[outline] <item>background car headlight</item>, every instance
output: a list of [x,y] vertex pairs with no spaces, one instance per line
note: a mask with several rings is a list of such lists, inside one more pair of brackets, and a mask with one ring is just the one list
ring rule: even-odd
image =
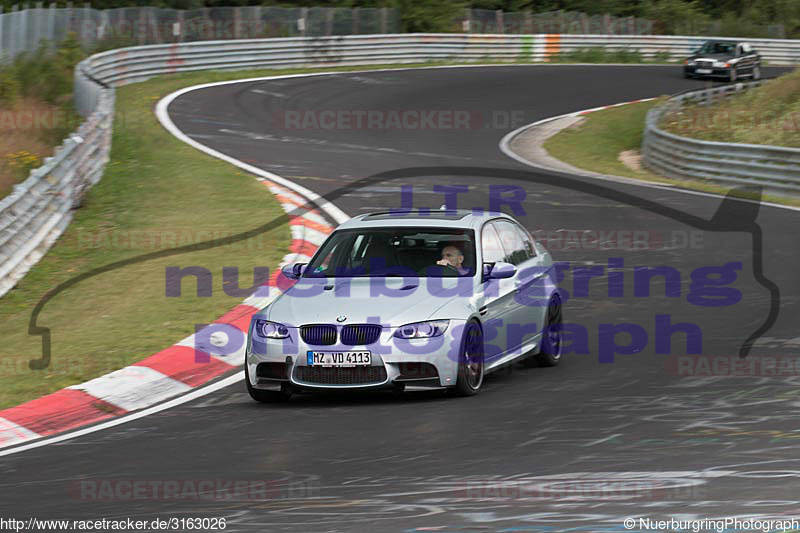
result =
[[426,338],[439,336],[443,334],[449,325],[449,320],[437,320],[435,321],[429,321],[407,324],[397,329],[394,334],[395,337],[406,339],[417,338]]
[[255,330],[258,335],[265,338],[276,339],[283,339],[289,337],[289,330],[285,325],[278,323],[265,320],[255,320]]

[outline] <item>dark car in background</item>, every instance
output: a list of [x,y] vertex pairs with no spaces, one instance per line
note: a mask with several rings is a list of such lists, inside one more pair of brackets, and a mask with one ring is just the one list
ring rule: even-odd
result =
[[761,57],[748,42],[725,40],[711,40],[706,42],[691,56],[685,60],[683,70],[684,76],[688,78],[699,77],[722,78],[734,82],[743,77],[748,77],[754,80],[761,79]]

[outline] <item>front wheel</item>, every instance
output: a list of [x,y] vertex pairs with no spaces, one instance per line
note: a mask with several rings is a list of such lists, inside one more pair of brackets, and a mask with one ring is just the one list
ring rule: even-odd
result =
[[481,328],[474,320],[466,324],[459,356],[459,363],[457,381],[453,391],[457,396],[470,396],[476,394],[479,390],[482,384],[484,375],[484,348]]
[[752,79],[755,80],[760,80],[761,78],[760,66],[756,65],[753,69],[752,74]]
[[562,304],[560,297],[556,294],[552,298],[549,303],[547,311],[546,325],[542,333],[542,338],[539,352],[535,357],[539,366],[551,367],[559,364],[562,354],[562,325],[563,321]]
[[737,81],[738,77],[737,71],[735,67],[730,68],[729,77],[729,82],[733,83]]

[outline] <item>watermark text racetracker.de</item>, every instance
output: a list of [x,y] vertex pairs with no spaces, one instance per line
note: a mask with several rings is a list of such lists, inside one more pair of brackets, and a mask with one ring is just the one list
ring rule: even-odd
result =
[[315,480],[290,481],[271,479],[84,479],[71,482],[66,489],[71,499],[79,500],[100,501],[257,501],[283,499],[308,498],[318,496],[320,483]]
[[278,130],[303,131],[349,131],[356,130],[379,131],[461,131],[485,129],[496,129],[505,130],[518,128],[526,123],[525,112],[521,110],[493,110],[489,112],[461,109],[388,109],[384,110],[366,109],[289,109],[274,111],[270,117],[271,126]]
[[709,377],[787,377],[800,375],[800,356],[783,355],[777,356],[769,356],[765,355],[753,356],[743,359],[736,355],[729,355],[673,354],[664,360],[664,368],[667,373],[674,376]]
[[73,520],[26,518],[28,519],[6,518],[0,517],[0,531],[14,531],[18,533],[24,531],[129,531],[190,530],[225,530],[227,526],[225,517],[174,517],[149,519],[145,520],[128,518],[111,519],[107,518]]

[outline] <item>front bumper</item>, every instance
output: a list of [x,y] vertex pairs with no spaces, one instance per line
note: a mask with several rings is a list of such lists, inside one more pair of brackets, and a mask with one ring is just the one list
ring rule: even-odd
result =
[[[683,71],[685,75],[698,77],[721,78],[730,78],[731,67],[711,67],[713,68],[698,67],[695,65],[684,65]],[[698,72],[699,69],[702,72]]]
[[[245,358],[252,388],[263,390],[278,390],[287,386],[295,388],[313,390],[353,390],[393,388],[402,383],[407,389],[448,387],[456,384],[462,330],[466,321],[451,320],[448,329],[443,335],[429,339],[402,340],[393,337],[396,328],[384,327],[378,341],[368,346],[331,345],[327,346],[312,346],[302,340],[297,329],[292,328],[288,339],[274,340],[250,337]],[[369,350],[372,355],[371,367],[331,367],[309,366],[307,360],[307,351],[354,351]]]

